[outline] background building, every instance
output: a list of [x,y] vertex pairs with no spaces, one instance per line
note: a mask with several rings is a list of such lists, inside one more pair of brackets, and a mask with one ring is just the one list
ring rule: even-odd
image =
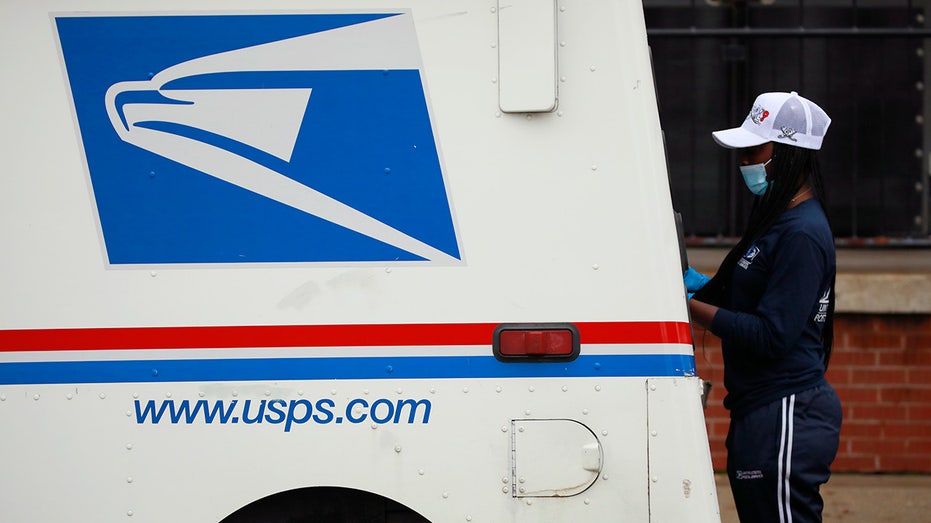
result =
[[[828,376],[843,399],[845,420],[836,471],[931,472],[931,237],[929,233],[931,146],[929,90],[931,86],[931,32],[925,19],[930,0],[644,0],[662,121],[666,137],[674,205],[681,213],[692,265],[711,273],[744,229],[752,201],[738,174],[734,153],[716,146],[709,132],[740,124],[757,94],[767,91],[795,91],[821,105],[834,120],[819,156],[828,186],[828,212],[839,248],[838,259],[836,346]],[[723,469],[727,413],[719,404],[724,395],[719,343],[710,333],[695,332],[697,360],[701,375],[714,384],[706,414],[716,469]]]

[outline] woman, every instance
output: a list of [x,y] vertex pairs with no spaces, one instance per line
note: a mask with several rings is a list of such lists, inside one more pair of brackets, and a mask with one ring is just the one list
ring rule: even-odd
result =
[[727,391],[724,406],[730,410],[731,422],[726,444],[728,450],[727,469],[740,521],[798,523],[821,521],[823,502],[818,488],[830,478],[830,466],[837,452],[841,420],[840,402],[825,377],[833,340],[835,257],[833,238],[823,207],[824,187],[816,154],[831,120],[819,106],[793,92],[760,94],[742,126],[712,133],[718,145],[736,149],[741,171],[748,188],[757,195],[745,234],[726,257],[712,280],[689,268],[685,275],[691,318],[721,338]]

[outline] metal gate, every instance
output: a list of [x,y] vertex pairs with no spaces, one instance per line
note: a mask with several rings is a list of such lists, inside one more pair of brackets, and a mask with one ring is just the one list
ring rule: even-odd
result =
[[819,156],[828,188],[828,214],[840,245],[929,245],[929,174],[931,170],[928,100],[930,32],[924,19],[928,0],[644,0],[662,121],[666,134],[674,203],[684,217],[685,234],[693,244],[729,243],[744,230],[752,201],[739,179],[734,153],[716,146],[709,132],[740,124],[756,95],[766,91],[796,91],[820,104],[834,120]]

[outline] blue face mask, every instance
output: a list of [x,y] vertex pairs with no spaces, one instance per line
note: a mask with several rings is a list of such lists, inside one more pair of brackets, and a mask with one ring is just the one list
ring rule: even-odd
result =
[[769,184],[766,178],[767,174],[766,167],[772,160],[772,157],[764,163],[749,165],[742,165],[738,167],[749,190],[754,194],[759,196],[765,193]]

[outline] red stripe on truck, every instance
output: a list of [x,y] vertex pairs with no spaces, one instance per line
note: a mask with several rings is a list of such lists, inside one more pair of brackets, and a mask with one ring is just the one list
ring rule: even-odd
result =
[[[411,324],[224,326],[143,327],[50,329],[0,330],[0,352],[78,350],[229,348],[372,346],[491,345],[493,332],[498,323],[464,323],[460,324]],[[576,323],[582,344],[691,344],[691,331],[687,322],[584,322]]]

